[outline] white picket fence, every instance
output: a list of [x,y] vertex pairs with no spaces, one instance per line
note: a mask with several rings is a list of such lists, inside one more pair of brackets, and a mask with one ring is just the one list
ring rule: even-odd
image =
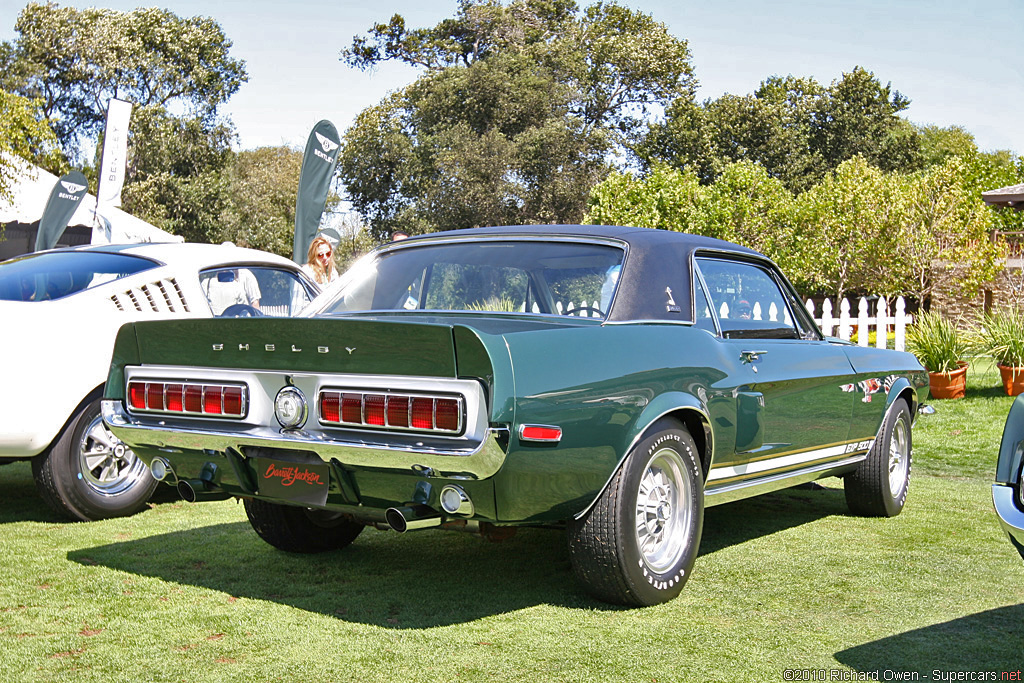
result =
[[[825,336],[834,336],[849,341],[857,330],[857,345],[864,347],[870,346],[869,336],[871,329],[876,331],[875,347],[887,348],[889,327],[894,330],[894,349],[905,350],[906,329],[913,321],[913,316],[906,313],[906,303],[903,297],[897,297],[891,309],[888,301],[883,297],[875,298],[873,309],[867,298],[861,297],[857,304],[857,314],[853,316],[851,302],[845,297],[840,303],[838,316],[831,300],[825,299],[822,304],[820,318],[817,314],[815,302],[809,298],[804,305]],[[578,305],[572,302],[565,305],[560,301],[556,303],[558,314],[599,317],[597,312],[590,308],[586,301]],[[762,320],[765,313],[760,302],[754,301],[752,308],[752,319]],[[778,310],[773,302],[767,309],[767,320],[778,320]],[[723,303],[718,312],[720,318],[730,318],[729,304]],[[792,325],[788,310],[783,310],[786,325]],[[539,312],[539,308],[534,303],[533,312]],[[596,301],[591,305],[596,309],[600,303]]]
[[856,316],[852,314],[850,301],[845,298],[840,302],[839,313],[836,317],[832,301],[827,299],[823,301],[820,318],[816,314],[814,301],[808,299],[806,303],[807,309],[826,336],[835,336],[845,340],[851,340],[855,326],[858,332],[857,345],[865,347],[869,346],[869,334],[872,329],[876,330],[876,347],[886,349],[889,327],[894,328],[894,348],[901,351],[905,349],[906,327],[913,322],[913,316],[906,313],[906,303],[903,297],[897,297],[892,308],[891,316],[889,304],[884,297],[879,297],[875,302],[875,312],[871,312],[871,306],[866,298],[860,297]]

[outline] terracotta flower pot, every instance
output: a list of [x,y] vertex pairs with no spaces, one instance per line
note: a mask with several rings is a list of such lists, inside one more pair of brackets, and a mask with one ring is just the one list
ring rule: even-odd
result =
[[964,361],[958,361],[958,369],[948,373],[936,372],[929,372],[929,380],[931,397],[935,399],[950,399],[963,398],[965,394],[966,382],[966,375],[968,363]]
[[1009,396],[1015,396],[1024,393],[1024,367],[1017,367],[998,365],[1000,371],[1005,392]]

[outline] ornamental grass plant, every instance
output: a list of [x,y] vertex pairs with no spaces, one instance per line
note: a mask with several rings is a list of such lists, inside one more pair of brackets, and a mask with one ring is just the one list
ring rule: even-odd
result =
[[978,354],[990,357],[999,365],[1014,368],[1024,368],[1024,312],[1016,308],[1004,308],[994,312],[984,314],[976,331],[973,347]]
[[970,343],[968,338],[953,321],[933,312],[924,312],[919,315],[914,326],[907,330],[906,349],[915,355],[929,372],[949,374],[959,369],[963,361],[970,351]]

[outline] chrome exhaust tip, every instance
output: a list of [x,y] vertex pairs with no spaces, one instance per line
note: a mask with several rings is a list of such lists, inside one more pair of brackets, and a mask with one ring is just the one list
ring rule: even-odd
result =
[[158,481],[164,481],[167,477],[170,470],[170,466],[167,460],[157,457],[150,464],[150,469],[153,477]]
[[385,518],[390,528],[397,532],[402,533],[411,530],[440,526],[441,522],[440,514],[428,506],[420,504],[388,508],[385,513]]
[[439,497],[440,506],[445,513],[452,515],[463,517],[472,517],[475,511],[475,507],[468,495],[462,487],[450,484],[443,487],[440,492]]
[[202,480],[179,480],[177,486],[177,490],[182,499],[190,503],[201,501],[206,501],[223,500],[231,497],[229,493],[221,490],[216,490],[208,483]]

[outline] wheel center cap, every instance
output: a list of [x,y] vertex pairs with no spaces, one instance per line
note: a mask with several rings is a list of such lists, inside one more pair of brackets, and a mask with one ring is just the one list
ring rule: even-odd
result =
[[658,506],[656,512],[657,518],[660,522],[664,522],[668,520],[670,516],[671,512],[671,505],[666,501],[662,501]]

